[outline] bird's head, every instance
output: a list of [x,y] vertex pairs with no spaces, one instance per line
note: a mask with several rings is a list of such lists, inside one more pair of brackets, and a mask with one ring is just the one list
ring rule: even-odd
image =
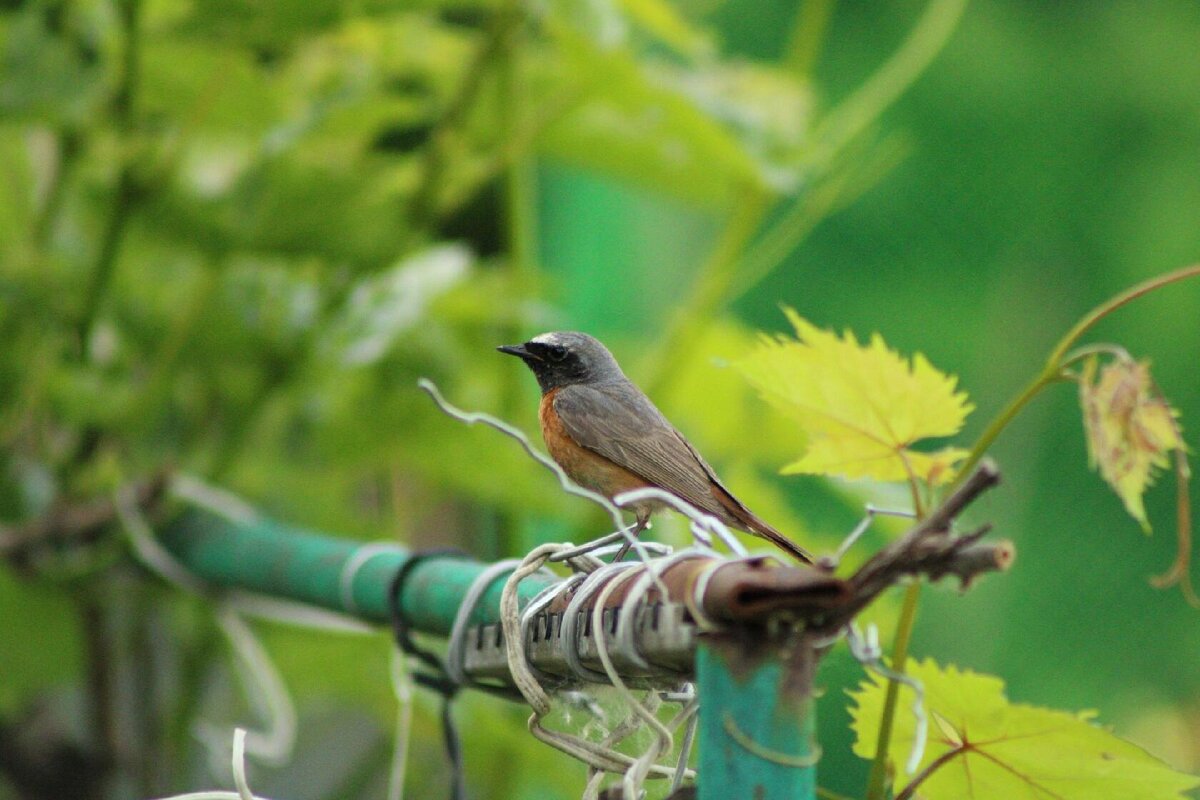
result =
[[601,383],[625,378],[614,358],[604,345],[592,336],[578,332],[550,332],[539,335],[521,345],[506,345],[496,348],[501,352],[521,358],[535,375],[543,393],[559,387],[582,383]]

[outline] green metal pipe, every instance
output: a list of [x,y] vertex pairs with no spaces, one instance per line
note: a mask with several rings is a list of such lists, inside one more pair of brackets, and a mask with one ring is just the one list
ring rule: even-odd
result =
[[[805,642],[770,642],[765,635],[745,632],[702,635],[696,654],[696,685],[700,698],[698,745],[699,800],[725,800],[744,797],[764,800],[815,800],[817,753],[810,683],[816,659]],[[284,598],[351,615],[373,624],[389,621],[387,594],[395,573],[411,555],[401,549],[377,551],[367,560],[362,549],[367,543],[327,536],[260,517],[241,523],[200,509],[190,509],[160,528],[162,543],[188,570],[207,583]],[[406,583],[400,603],[417,631],[442,636],[449,634],[461,601],[486,565],[467,559],[435,556],[416,565]],[[503,580],[498,578],[483,596],[474,613],[472,624],[496,623]],[[548,576],[532,575],[518,587],[522,606],[551,581]],[[361,562],[354,574],[349,608],[343,598],[344,577],[356,558]]]
[[[167,524],[161,531],[161,543],[190,571],[209,584],[252,591],[352,615],[371,623],[386,623],[389,619],[387,594],[394,574],[410,555],[401,549],[379,552],[359,566],[353,577],[350,608],[343,602],[343,581],[348,564],[367,543],[328,536],[260,517],[242,524],[206,511],[188,510]],[[416,631],[443,636],[449,634],[461,600],[486,565],[467,558],[441,557],[427,559],[414,568],[406,582],[400,604]],[[473,617],[473,624],[495,623],[499,618],[499,602],[504,581],[498,578],[480,600]],[[519,594],[522,606],[552,580],[536,573],[520,583]]]
[[729,800],[736,797],[758,800],[814,800],[816,793],[816,764],[820,751],[815,741],[815,717],[810,684],[816,657],[805,642],[786,644],[765,642],[765,633],[755,638],[745,635],[707,635],[700,637],[696,658],[696,690],[701,699],[698,730],[698,800]]

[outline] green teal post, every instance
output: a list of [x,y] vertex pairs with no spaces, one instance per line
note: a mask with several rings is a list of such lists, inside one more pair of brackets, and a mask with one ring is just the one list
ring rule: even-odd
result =
[[[297,601],[352,615],[371,623],[388,623],[388,592],[394,574],[410,555],[399,547],[376,553],[353,571],[349,608],[343,596],[347,574],[356,558],[369,543],[324,535],[260,517],[242,524],[205,511],[189,510],[163,527],[160,541],[187,569],[210,585],[236,588]],[[468,558],[438,557],[420,563],[407,578],[401,604],[415,630],[443,636],[449,634],[461,600],[486,565]],[[504,579],[495,580],[476,608],[473,623],[482,624],[497,622]],[[549,577],[535,574],[520,583],[519,595],[522,606],[551,581]]]
[[815,720],[812,697],[812,676],[817,660],[806,639],[789,642],[768,641],[765,633],[740,632],[729,634],[702,635],[696,655],[696,685],[699,701],[697,784],[699,800],[814,800],[816,793],[816,763],[821,752],[815,740]]

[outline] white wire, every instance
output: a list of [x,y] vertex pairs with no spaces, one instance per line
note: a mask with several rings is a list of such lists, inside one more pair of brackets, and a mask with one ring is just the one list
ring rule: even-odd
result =
[[155,538],[136,501],[134,485],[130,485],[117,491],[114,496],[114,507],[136,557],[146,567],[169,583],[191,594],[204,594],[206,587],[204,583],[180,564]]
[[[748,551],[723,522],[714,516],[701,511],[681,498],[658,487],[644,487],[619,494],[613,498],[615,504],[623,507],[648,500],[660,501],[667,504],[686,517],[703,531],[714,533],[734,553],[739,556],[748,556]],[[711,548],[711,542],[700,542]]]
[[703,632],[717,630],[719,626],[707,613],[704,609],[704,600],[709,584],[715,573],[729,562],[716,561],[699,572],[694,581],[688,600],[687,606],[699,630]]
[[[616,581],[622,582],[626,579],[621,576],[641,568],[638,564],[630,562],[621,562],[613,564],[606,564],[590,574],[574,592],[563,615],[561,631],[561,638],[564,643],[562,651],[568,666],[577,679],[585,682],[596,683],[608,682],[608,675],[589,668],[583,665],[579,656],[580,631],[585,628],[583,617],[583,608],[596,592],[606,587],[606,582]],[[593,631],[598,642],[603,638],[602,630],[593,625]]]
[[870,504],[865,504],[865,515],[846,537],[833,555],[825,559],[835,566],[839,563],[845,554],[870,526],[876,516],[887,516],[909,518],[915,518],[915,513],[909,510],[887,509],[876,507]]
[[[660,562],[604,564],[598,562],[572,563],[576,569],[591,570],[585,576],[577,574],[545,589],[518,613],[517,590],[521,579],[537,571],[546,561],[579,549],[569,544],[544,544],[529,552],[506,581],[500,604],[507,660],[515,684],[534,710],[528,725],[533,736],[589,766],[591,771],[583,797],[596,797],[602,778],[599,773],[623,773],[623,784],[639,786],[649,774],[675,778],[676,768],[655,763],[665,746],[669,752],[671,738],[669,728],[659,732],[654,745],[636,758],[617,751],[614,746],[649,723],[642,717],[653,712],[668,694],[655,692],[645,701],[638,701],[614,670],[603,629],[603,607],[608,597],[625,581],[640,578],[624,600],[636,607],[654,582],[645,576],[655,577],[669,565]],[[550,698],[527,659],[525,645],[531,618],[568,591],[572,594],[559,636],[564,643],[563,653],[579,653],[575,635],[584,602],[599,589],[600,593],[594,603],[590,620],[605,673],[598,673],[571,663],[571,670],[586,680],[592,679],[611,683],[632,707],[642,724],[630,727],[630,719],[615,728],[601,743],[583,737],[548,729],[542,725],[542,718],[551,711]],[[694,711],[695,694],[689,685],[689,691],[679,695],[685,707],[672,723],[672,727],[687,719],[691,707]],[[679,560],[696,554],[684,552],[678,555]],[[686,766],[686,752],[680,762]]]
[[187,473],[177,473],[170,482],[170,493],[233,522],[244,525],[252,524],[260,520],[260,515],[254,507],[232,493],[209,484],[198,477]]
[[247,731],[239,727],[234,730],[232,753],[232,769],[235,785],[240,796],[241,800],[253,800],[246,775],[245,758]]
[[[226,599],[217,605],[216,620],[243,669],[248,682],[245,693],[248,700],[259,706],[266,718],[265,731],[248,733],[247,749],[255,756],[271,763],[281,763],[289,757],[296,737],[296,712],[282,679],[265,650],[243,619],[237,613],[234,602]],[[206,586],[179,563],[155,538],[134,499],[131,487],[116,493],[114,505],[138,560],[149,569],[177,587],[189,592],[204,595]],[[218,741],[218,735],[212,725],[202,725],[199,732],[202,740],[209,742]]]
[[680,786],[688,772],[688,762],[697,731],[699,718],[698,714],[699,700],[694,698],[681,709],[678,720],[685,721],[687,725],[676,764],[675,771],[668,794],[673,795]]
[[[626,537],[625,531],[616,531],[577,546],[572,546],[556,553],[549,558],[550,562],[568,561],[583,554],[592,554],[598,556],[608,555],[616,552],[622,545]],[[668,555],[674,550],[669,545],[657,542],[648,541],[642,543],[645,549],[656,556]]]
[[269,799],[252,794],[246,777],[245,754],[246,730],[237,727],[234,732],[231,764],[234,781],[237,791],[203,791],[172,795],[159,800],[267,800]]
[[349,615],[316,607],[303,603],[234,589],[225,591],[224,597],[227,603],[236,608],[240,615],[308,629],[341,634],[362,635],[377,635],[379,629]]
[[853,656],[866,668],[888,680],[900,683],[910,688],[914,693],[912,712],[915,724],[913,744],[905,768],[908,775],[914,774],[923,758],[927,742],[928,722],[924,700],[925,696],[923,684],[913,676],[898,672],[885,666],[882,661],[882,650],[879,643],[878,628],[873,624],[867,625],[865,636],[852,622],[847,628],[846,634],[847,642]]
[[[620,607],[614,640],[622,654],[643,670],[651,670],[652,666],[638,653],[634,638],[634,623],[637,612],[646,606],[646,595],[655,578],[660,576],[673,566],[686,560],[704,557],[706,554],[698,550],[684,550],[646,565],[642,573],[632,585]],[[660,602],[665,602],[668,598],[660,598]]]
[[399,647],[391,647],[390,673],[393,689],[397,702],[397,711],[394,749],[389,775],[387,798],[391,800],[403,800],[411,731],[414,691],[414,682],[404,653]]
[[470,682],[465,672],[466,637],[471,617],[479,601],[490,586],[503,575],[516,569],[522,563],[522,559],[507,559],[490,565],[476,576],[459,605],[450,634],[445,667],[447,675],[454,684],[465,685]]
[[[672,749],[673,739],[670,732],[651,709],[636,697],[625,683],[616,669],[609,653],[603,630],[603,611],[608,599],[621,585],[638,576],[636,572],[628,571],[616,575],[607,582],[595,601],[592,610],[592,625],[597,652],[608,679],[641,719],[644,727],[648,727],[655,735],[654,743],[625,771],[622,782],[624,797],[639,798],[644,781],[659,755]],[[632,590],[624,602],[636,605],[637,599],[632,596]],[[647,565],[638,569],[653,570],[653,566]]]
[[[573,588],[586,579],[586,573],[576,573],[562,582],[548,586],[526,605],[520,616],[519,639],[522,643],[528,640],[529,630],[536,617],[560,595],[573,590]],[[539,683],[551,682],[552,677],[529,663],[530,670]],[[506,640],[506,651],[509,646]],[[550,636],[549,629],[546,637]]]
[[232,607],[222,603],[217,610],[218,623],[245,669],[250,684],[247,688],[247,696],[259,706],[265,717],[265,725],[263,731],[249,731],[246,735],[246,749],[259,759],[276,764],[286,762],[292,751],[297,733],[297,717],[295,708],[281,676],[260,642],[246,623]]

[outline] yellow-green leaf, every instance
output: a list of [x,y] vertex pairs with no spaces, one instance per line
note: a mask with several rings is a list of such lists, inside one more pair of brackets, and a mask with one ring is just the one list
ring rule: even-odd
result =
[[790,309],[784,309],[796,332],[796,340],[786,337],[764,338],[755,351],[738,366],[767,402],[790,415],[811,438],[804,456],[784,468],[785,473],[825,474],[890,481],[915,478],[933,486],[948,481],[966,452],[958,448],[945,448],[932,452],[916,452],[911,446],[923,439],[957,434],[972,406],[956,387],[957,379],[936,369],[919,352],[910,361],[888,347],[877,333],[863,346],[849,331],[842,336],[817,328]]
[[[993,800],[998,797],[1058,800],[1183,800],[1185,791],[1200,784],[1200,778],[1176,771],[1158,759],[1094,723],[1094,712],[1073,713],[1009,702],[1000,679],[949,666],[943,669],[931,660],[910,663],[908,672],[922,683],[930,722],[926,751],[914,775],[903,775],[903,764],[914,740],[915,722],[908,710],[914,697],[910,688],[902,688],[890,754],[897,765],[897,794],[915,779],[922,779],[915,796],[936,800]],[[865,758],[872,758],[884,703],[886,681],[873,677],[850,694],[856,706],[851,709],[856,736],[855,753]]]
[[[730,365],[755,345],[757,337],[754,331],[727,317],[718,317],[707,324],[686,350],[675,356],[671,381],[656,394],[655,400],[674,423],[720,470],[727,462],[750,459],[765,467],[790,457],[805,446],[806,437],[787,416],[772,408],[765,408],[751,388]],[[704,403],[696,403],[697,397],[704,397]]]
[[1186,449],[1179,432],[1176,411],[1155,391],[1147,363],[1122,357],[1098,370],[1098,360],[1094,357],[1086,362],[1079,380],[1081,403],[1090,464],[1115,491],[1131,514],[1148,533],[1150,529],[1143,502],[1143,494],[1152,483],[1158,471],[1168,466],[1171,451]]

